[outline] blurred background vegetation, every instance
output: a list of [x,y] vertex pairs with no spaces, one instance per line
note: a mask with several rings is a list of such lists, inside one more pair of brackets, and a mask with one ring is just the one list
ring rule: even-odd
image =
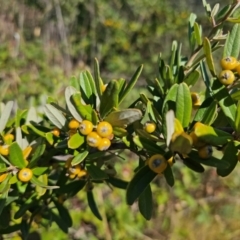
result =
[[[160,52],[167,58],[171,48],[171,41],[176,40],[183,43],[183,52],[189,55],[187,39],[187,28],[188,18],[191,12],[195,12],[198,16],[198,22],[203,25],[204,31],[208,31],[209,25],[200,0],[184,0],[180,1],[158,0],[113,1],[103,0],[99,1],[89,0],[0,0],[0,101],[17,100],[19,107],[24,108],[34,105],[38,106],[44,104],[47,95],[63,100],[63,92],[70,76],[79,74],[80,70],[93,69],[93,61],[95,57],[99,59],[103,81],[121,78],[129,79],[139,65],[144,63],[144,71],[138,84],[139,88],[134,91],[132,96],[136,96],[143,86],[146,78],[155,78],[157,65],[157,57]],[[194,174],[178,163],[173,168],[175,172],[176,180],[175,187],[171,190],[159,176],[153,185],[153,190],[155,209],[153,219],[148,222],[143,219],[138,212],[137,206],[133,206],[131,212],[125,202],[125,192],[117,189],[111,190],[106,186],[94,189],[100,209],[104,219],[102,223],[97,220],[86,206],[84,191],[80,192],[76,198],[65,203],[71,209],[74,225],[68,236],[60,231],[56,225],[51,226],[51,231],[47,231],[36,223],[33,227],[33,235],[28,239],[36,239],[39,232],[42,239],[148,239],[217,239],[240,239],[240,195],[239,191],[240,181],[239,177],[240,171],[239,166],[231,176],[224,179],[218,178],[214,169],[207,169],[205,174]],[[127,154],[127,161],[117,161],[118,171],[128,180],[132,177],[132,171],[137,164],[137,160],[134,156]],[[222,5],[232,2],[223,0],[217,1],[207,1],[212,5],[217,2]]]

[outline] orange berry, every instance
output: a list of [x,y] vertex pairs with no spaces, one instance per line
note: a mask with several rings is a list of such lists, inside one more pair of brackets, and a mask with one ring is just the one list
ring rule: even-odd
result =
[[19,180],[23,182],[27,182],[30,181],[33,175],[33,173],[31,169],[27,168],[25,168],[21,169],[18,173],[18,176]]
[[56,128],[55,128],[51,131],[54,136],[59,137],[60,135],[60,129]]
[[99,133],[93,132],[92,132],[88,134],[86,140],[87,140],[87,144],[92,147],[98,147],[100,143],[102,138],[97,134]]
[[100,137],[107,137],[111,135],[113,131],[112,125],[109,123],[105,121],[100,122],[97,126],[97,129],[96,130]]
[[156,173],[161,173],[165,170],[167,166],[167,162],[164,156],[160,154],[156,154],[154,155],[149,159],[148,160],[148,165],[150,169]]
[[79,126],[79,130],[81,134],[86,135],[88,135],[91,131],[92,133],[93,127],[93,126],[92,122],[88,121],[89,120],[85,120],[81,122]]
[[207,159],[211,157],[213,152],[212,146],[208,145],[207,145],[203,147],[198,149],[198,153],[200,158]]
[[102,138],[97,148],[98,148],[99,151],[103,151],[107,150],[110,146],[111,145],[111,141],[107,138]]
[[69,129],[77,129],[78,128],[80,124],[76,119],[72,119],[69,123],[68,125]]

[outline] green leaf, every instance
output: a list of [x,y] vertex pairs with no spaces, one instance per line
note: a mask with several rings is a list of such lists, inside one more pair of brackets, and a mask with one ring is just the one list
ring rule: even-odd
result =
[[118,127],[113,127],[113,132],[114,136],[115,136],[120,138],[128,135],[128,131],[126,129]]
[[115,187],[122,189],[125,189],[123,190],[127,189],[128,183],[130,183],[121,179],[109,176],[109,177],[106,181]]
[[214,121],[217,115],[217,109],[218,103],[211,98],[207,98],[201,105],[196,114],[194,118],[194,121],[198,122],[198,121],[202,123],[207,125],[211,125]]
[[192,71],[185,77],[184,82],[189,86],[194,86],[195,84],[198,80],[200,76],[200,72],[197,70],[193,70],[195,71]]
[[149,152],[154,154],[154,153],[158,154],[157,153],[165,155],[165,151],[159,146],[151,140],[148,140],[148,139],[137,136],[134,136],[133,139],[133,141],[139,148],[147,150]]
[[39,121],[38,115],[37,111],[35,107],[30,107],[27,113],[27,118],[26,116],[25,124],[31,124],[29,123],[34,122],[38,123]]
[[32,157],[30,161],[29,166],[31,168],[36,165],[39,158],[44,154],[46,147],[46,145],[42,139],[41,138],[36,140],[37,144],[37,146],[34,146],[33,153]]
[[71,101],[71,96],[76,93],[79,92],[74,87],[70,86],[65,89],[65,98],[68,109],[74,118],[80,122],[82,121],[82,117],[81,117]]
[[126,193],[126,196],[127,204],[132,205],[142,193],[148,186],[153,179],[154,179],[157,174],[158,173],[153,172],[147,165],[137,171],[133,178],[129,183]]
[[5,206],[6,200],[5,198],[1,198],[0,201],[0,216]]
[[[43,131],[39,129],[33,125],[27,125],[27,126],[27,128],[29,128],[35,133],[40,136],[45,138],[46,136],[46,132]],[[26,125],[25,125],[24,125],[21,127],[26,126]]]
[[235,119],[237,108],[234,102],[228,92],[228,91],[225,86],[223,86],[216,78],[213,83],[212,88],[214,95],[214,97],[218,102],[222,110],[227,118],[229,123],[231,127],[235,129]]
[[68,148],[72,149],[76,149],[81,146],[84,142],[85,141],[85,137],[81,135],[77,132],[78,133],[73,134],[68,141]]
[[14,142],[10,145],[9,150],[9,160],[11,163],[13,165],[19,168],[22,168],[26,167],[26,163],[24,159],[22,150],[21,149],[17,143],[15,142]]
[[55,222],[62,231],[67,234],[68,232],[68,227],[65,221],[60,216],[56,214],[52,211],[50,210],[51,215],[50,218],[51,220]]
[[36,193],[32,194],[27,200],[28,201],[24,201],[24,202],[21,206],[20,204],[20,208],[16,211],[14,215],[14,219],[17,219],[23,216],[29,208],[37,204],[35,196],[36,196]]
[[73,181],[65,185],[66,184],[61,184],[61,188],[57,189],[57,193],[60,195],[62,194],[66,194],[70,197],[72,197],[76,195],[79,191],[83,189],[86,184],[86,181],[80,180],[75,180],[77,181]]
[[50,145],[53,145],[54,141],[54,134],[53,136],[52,132],[47,132],[45,135],[45,137],[47,141]]
[[207,88],[207,89],[210,93],[212,92],[210,78],[209,78],[207,70],[204,62],[202,60],[200,63],[200,68],[202,77],[205,84]]
[[229,11],[231,9],[231,5],[227,5],[225,6],[218,12],[216,16],[216,20],[219,20],[225,17],[225,16]]
[[83,151],[78,154],[72,159],[71,164],[73,166],[79,164],[83,161],[84,161],[87,156],[88,156],[89,152],[88,150],[85,150]]
[[136,83],[142,71],[143,67],[143,65],[140,65],[137,69],[136,71],[127,85],[122,93],[119,98],[119,104],[120,104],[132,89]]
[[101,100],[102,92],[101,87],[103,84],[103,83],[100,76],[100,72],[98,60],[95,57],[94,61],[95,59],[94,64],[94,77],[96,89],[98,95]]
[[[174,84],[169,90],[169,91],[166,96],[164,100],[163,106],[162,109],[163,110],[162,113],[166,113],[164,112],[169,110],[168,102],[174,103],[174,107],[176,107],[175,105],[177,93],[179,84]],[[176,110],[171,107],[169,108],[174,110]]]
[[216,167],[218,169],[227,169],[229,167],[229,163],[227,161],[221,160],[217,158],[213,157],[207,158],[209,159],[204,159],[200,158],[197,151],[196,150],[192,150],[188,155],[192,160],[193,161],[195,161],[199,163],[207,166]]
[[118,127],[125,128],[130,124],[136,121],[141,119],[142,115],[142,113],[140,110],[132,108],[133,109],[127,109],[118,111],[114,111],[109,114],[105,119],[105,121],[109,122],[113,127]]
[[236,117],[235,121],[236,131],[238,135],[240,132],[240,104],[239,102],[237,106]]
[[240,50],[240,40],[239,42],[240,36],[240,24],[234,24],[233,28],[228,36],[226,40],[226,42],[224,46],[223,57],[226,57],[231,56],[237,58],[238,58]]
[[89,79],[88,77],[86,73],[87,72],[82,72],[81,74],[80,72],[79,81],[80,85],[81,95],[85,103],[94,106],[96,101],[96,97],[94,93],[95,87],[95,85],[93,79],[90,77]]
[[168,164],[166,169],[165,169],[163,173],[166,180],[169,186],[173,187],[174,185],[174,177],[171,166]]
[[209,39],[205,37],[204,40],[203,45],[203,49],[206,56],[206,61],[209,69],[213,77],[217,75],[216,74],[213,58],[212,56],[212,52],[211,45]]
[[198,162],[197,161],[190,158],[184,158],[183,161],[184,164],[189,168],[194,171],[198,173],[203,173],[205,170],[203,166]]
[[43,182],[40,181],[37,177],[33,176],[32,175],[31,183],[35,184],[35,185],[43,188],[52,189],[56,189],[60,187],[58,186],[49,186]]
[[69,82],[70,87],[72,87],[78,91],[80,91],[80,88],[78,78],[77,80],[76,76],[72,76],[70,79],[70,84]]
[[152,193],[151,188],[149,184],[144,191],[143,191],[139,197],[138,202],[138,204],[139,210],[142,215],[146,220],[150,220],[152,216],[153,208],[153,206]]
[[87,196],[88,204],[92,212],[98,219],[102,221],[102,218],[100,214],[94,198],[92,191],[87,191]]
[[[41,175],[47,171],[48,169],[48,167],[36,167],[32,169],[33,174],[37,176]],[[41,181],[40,178],[39,180]]]
[[200,25],[196,22],[194,22],[194,31],[197,44],[200,46],[202,45],[202,32],[201,25],[199,26]]
[[92,164],[88,164],[86,165],[87,171],[89,174],[91,178],[91,179],[96,180],[102,180],[107,179],[109,178],[107,174],[102,170],[98,167]]
[[226,145],[224,152],[224,155],[221,160],[221,161],[225,161],[225,162],[229,163],[229,164],[228,168],[224,169],[218,168],[217,170],[217,174],[223,177],[227,176],[233,171],[236,166],[238,162],[238,150],[235,146],[233,140]]
[[[46,193],[47,189],[45,188],[39,187],[41,186],[36,186],[36,191],[38,195],[38,197],[40,197],[44,195]],[[42,174],[44,175],[40,175],[38,178],[39,181],[44,183],[46,186],[48,183],[48,175],[46,174]]]
[[1,133],[4,129],[8,121],[11,114],[11,112],[13,108],[14,103],[13,101],[9,101],[5,106],[2,112],[1,111],[0,124],[0,131]]
[[227,144],[226,143],[234,138],[233,137],[231,134],[216,128],[206,125],[198,125],[200,126],[196,127],[194,132],[199,140],[204,142],[207,144],[215,146]]
[[54,203],[58,211],[60,218],[66,223],[67,227],[71,227],[73,223],[72,220],[71,216],[70,216],[69,212],[63,205],[56,201],[54,201]]
[[46,104],[44,108],[44,111],[46,115],[53,124],[60,129],[61,129],[65,126],[66,122],[66,119],[62,113],[63,112],[61,112],[56,108],[50,104]]
[[177,90],[176,103],[176,117],[181,123],[183,127],[184,128],[188,127],[191,117],[192,103],[191,94],[189,88],[186,83],[180,83]]
[[100,109],[99,109],[101,117],[104,118],[111,112],[113,108],[117,108],[118,106],[118,84],[116,80],[113,80],[108,83],[108,84],[105,91],[104,91],[102,96],[101,99],[100,105]]
[[71,100],[76,110],[80,115],[82,119],[85,119],[91,121],[92,119],[92,112],[93,110],[91,106],[89,105],[85,105],[83,102],[82,104],[81,95],[80,93],[75,93],[71,96]]

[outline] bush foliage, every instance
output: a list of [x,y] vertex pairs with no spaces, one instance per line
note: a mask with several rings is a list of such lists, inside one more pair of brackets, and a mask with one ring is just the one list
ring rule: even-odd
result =
[[[145,219],[150,220],[153,214],[152,183],[157,177],[162,176],[170,187],[174,187],[175,179],[172,166],[181,162],[188,168],[200,174],[205,171],[206,166],[214,168],[219,176],[228,176],[237,165],[240,146],[239,141],[240,124],[239,99],[239,63],[230,69],[231,57],[238,58],[240,47],[239,2],[221,7],[218,3],[212,7],[204,0],[203,5],[211,26],[206,34],[194,13],[190,14],[188,25],[189,46],[187,54],[182,54],[182,44],[173,40],[168,61],[159,54],[156,78],[146,80],[149,94],[140,93],[136,101],[127,102],[127,107],[122,108],[122,102],[131,96],[134,87],[142,73],[143,65],[138,66],[128,81],[122,78],[115,79],[106,83],[101,74],[98,60],[94,59],[93,74],[88,70],[82,71],[78,77],[72,76],[65,90],[65,104],[59,104],[57,97],[48,97],[46,104],[41,108],[20,109],[15,106],[13,100],[1,104],[0,130],[1,134],[0,159],[0,231],[2,235],[20,231],[22,239],[27,239],[32,224],[37,221],[47,228],[53,221],[65,234],[73,224],[68,208],[64,204],[65,200],[84,192],[84,196],[94,216],[100,220],[104,220],[98,208],[97,193],[98,185],[105,185],[111,188],[119,188],[126,191],[126,201],[129,206],[137,202],[139,211]],[[125,150],[138,156],[138,166],[133,171],[134,175],[130,181],[126,181],[124,174],[115,167],[116,162],[126,163],[121,160],[128,157],[120,153]],[[221,66],[225,70],[232,71],[234,78],[229,82],[229,74],[222,76],[220,68],[214,59],[214,52],[220,52],[226,64]],[[206,87],[200,92],[191,91],[200,81]],[[230,23],[232,27],[229,33],[223,32],[224,23]],[[110,26],[110,22],[104,23]],[[117,23],[111,22],[112,26]]]

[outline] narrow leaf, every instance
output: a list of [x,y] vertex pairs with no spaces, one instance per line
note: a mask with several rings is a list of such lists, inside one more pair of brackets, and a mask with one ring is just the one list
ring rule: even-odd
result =
[[132,89],[136,83],[142,71],[143,67],[143,65],[141,65],[141,67],[140,65],[136,71],[127,85],[122,93],[119,98],[119,104],[120,104]]
[[142,193],[139,197],[138,202],[139,210],[142,215],[146,220],[150,220],[152,216],[153,208],[153,206],[152,193],[151,188],[149,184],[147,187]]
[[5,106],[3,111],[1,112],[0,125],[0,131],[1,133],[4,129],[8,121],[11,114],[11,112],[13,108],[14,103],[13,101],[9,101]]
[[87,194],[87,198],[89,206],[93,214],[101,221],[102,221],[102,219],[101,214],[100,214],[94,198],[92,191],[88,191]]
[[240,40],[239,42],[240,36],[240,24],[234,24],[233,28],[227,38],[226,42],[224,46],[223,57],[226,57],[231,56],[237,58],[238,58],[240,50]]
[[126,193],[126,196],[127,204],[132,205],[147,187],[157,174],[154,172],[146,165],[136,172],[136,173],[133,178],[129,183]]
[[65,126],[66,122],[66,119],[60,111],[56,108],[50,104],[46,104],[44,108],[45,113],[49,119],[54,125],[60,129],[61,129]]

